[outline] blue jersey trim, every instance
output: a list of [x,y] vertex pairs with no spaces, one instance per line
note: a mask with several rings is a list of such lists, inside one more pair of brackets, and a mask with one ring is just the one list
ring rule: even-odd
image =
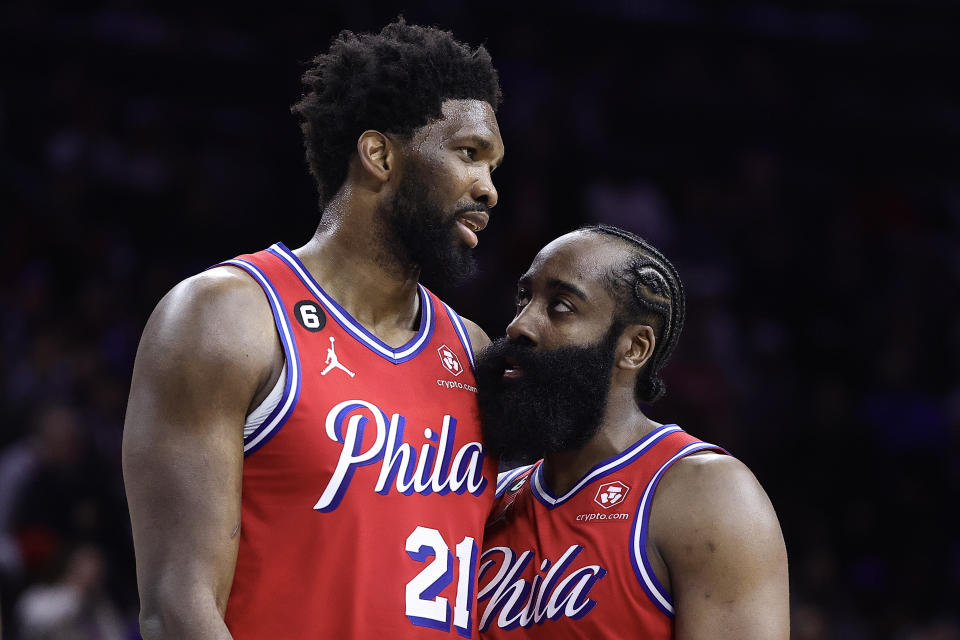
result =
[[381,357],[395,364],[403,363],[417,356],[429,344],[434,332],[434,309],[431,297],[423,287],[418,284],[418,292],[420,300],[420,319],[418,331],[414,337],[403,346],[396,348],[389,346],[370,332],[323,290],[296,255],[282,243],[276,243],[266,250],[278,257],[291,269],[344,330],[362,344]]
[[463,346],[469,361],[472,371],[476,374],[476,368],[471,340],[468,332],[459,315],[448,305],[441,301],[446,311]]
[[567,501],[587,485],[595,480],[610,474],[626,466],[652,446],[671,433],[682,431],[680,427],[674,424],[661,426],[649,433],[622,452],[597,464],[572,488],[562,496],[557,497],[552,494],[543,477],[543,464],[539,465],[532,475],[531,487],[533,495],[548,509],[552,509]]
[[255,452],[277,433],[293,412],[299,398],[302,375],[296,342],[283,306],[283,301],[268,277],[255,264],[239,259],[232,259],[215,266],[233,266],[244,270],[258,283],[263,290],[270,305],[287,364],[288,373],[283,392],[277,405],[258,428],[244,438],[244,457],[248,456]]
[[705,442],[694,442],[684,446],[660,467],[645,488],[637,510],[631,530],[631,544],[630,549],[631,565],[640,584],[650,600],[660,611],[670,618],[674,618],[674,608],[671,596],[659,581],[649,561],[646,551],[646,547],[649,525],[649,519],[654,492],[662,476],[675,462],[693,453],[706,450],[723,450],[716,446]]
[[530,465],[522,466],[499,474],[497,484],[495,495],[495,498],[499,498],[512,483],[517,478],[533,466],[532,464]]

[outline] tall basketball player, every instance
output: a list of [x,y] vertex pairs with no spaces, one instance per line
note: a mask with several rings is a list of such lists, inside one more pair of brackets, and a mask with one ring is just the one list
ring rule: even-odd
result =
[[479,607],[481,636],[496,640],[589,638],[785,640],[789,634],[787,563],[783,539],[773,508],[755,478],[744,465],[718,447],[699,441],[674,424],[658,424],[645,416],[639,403],[652,403],[665,392],[660,373],[676,344],[684,319],[684,290],[674,266],[658,251],[637,236],[612,227],[598,226],[565,235],[543,248],[519,283],[516,315],[506,334],[480,356],[477,372],[485,441],[492,452],[540,461],[502,474],[481,557]]
[[449,33],[399,22],[375,34],[342,33],[304,75],[305,95],[292,109],[302,120],[308,164],[319,188],[322,217],[314,238],[293,251],[279,243],[257,253],[239,256],[179,284],[159,303],[144,331],[135,366],[124,434],[124,469],[135,542],[143,638],[400,638],[476,637],[476,566],[484,523],[493,500],[496,464],[481,445],[473,375],[473,350],[489,342],[480,328],[462,318],[418,282],[469,276],[474,245],[498,199],[490,174],[502,160],[503,146],[494,112],[501,95],[488,52],[458,43]]

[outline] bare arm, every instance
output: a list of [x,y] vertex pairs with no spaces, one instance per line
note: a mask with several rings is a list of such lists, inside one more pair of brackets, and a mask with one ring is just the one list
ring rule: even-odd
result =
[[786,550],[778,521],[769,499],[749,469],[732,457],[709,453],[690,456],[678,462],[665,474],[655,495],[650,518],[651,534],[657,558],[666,565],[666,572],[657,572],[671,591],[675,609],[675,636],[677,640],[723,639],[752,640],[787,640],[789,633],[788,579]]
[[239,538],[241,479],[243,457],[242,424],[255,396],[269,381],[273,361],[280,349],[273,327],[271,312],[258,286],[245,276],[228,269],[218,269],[193,277],[174,288],[159,304],[147,324],[137,353],[125,423],[123,442],[123,471],[132,523],[141,605],[141,633],[146,640],[165,638],[230,639],[223,617],[233,577]]

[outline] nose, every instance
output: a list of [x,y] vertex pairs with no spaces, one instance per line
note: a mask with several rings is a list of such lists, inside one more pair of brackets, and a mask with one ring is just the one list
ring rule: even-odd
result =
[[535,315],[531,309],[532,305],[528,303],[524,308],[520,310],[511,322],[507,326],[506,333],[508,340],[515,343],[527,344],[534,347],[538,342]]
[[477,181],[473,183],[470,194],[473,200],[477,202],[484,202],[488,208],[492,208],[497,204],[498,198],[498,193],[493,183],[489,168],[485,168],[482,174]]

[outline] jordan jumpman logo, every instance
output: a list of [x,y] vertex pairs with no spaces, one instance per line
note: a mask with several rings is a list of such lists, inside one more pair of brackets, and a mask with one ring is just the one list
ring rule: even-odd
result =
[[326,367],[320,374],[324,376],[334,369],[340,369],[347,373],[351,378],[355,376],[355,373],[349,370],[339,362],[336,354],[334,344],[335,340],[334,336],[330,336],[330,346],[327,351],[327,357],[325,361]]

